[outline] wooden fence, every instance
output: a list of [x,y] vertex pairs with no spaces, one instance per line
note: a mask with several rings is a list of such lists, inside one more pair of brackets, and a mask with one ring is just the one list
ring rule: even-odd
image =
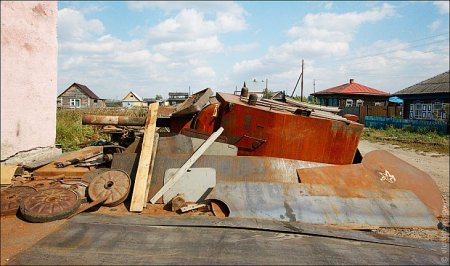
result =
[[449,134],[449,125],[444,121],[423,120],[411,119],[405,119],[388,117],[374,116],[365,116],[365,126],[375,128],[385,128],[390,125],[396,128],[401,128],[410,127],[416,130],[434,130],[441,133],[445,134]]
[[362,124],[366,123],[365,122],[365,118],[368,116],[389,117],[396,117],[401,118],[402,116],[402,109],[401,107],[391,106],[361,106],[357,107],[346,107],[342,109],[339,113],[340,115],[349,114],[355,115],[359,117],[359,118],[358,122]]

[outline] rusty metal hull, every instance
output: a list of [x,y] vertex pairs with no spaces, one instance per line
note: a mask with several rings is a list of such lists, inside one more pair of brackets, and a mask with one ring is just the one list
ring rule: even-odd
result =
[[322,167],[306,169],[300,169],[297,171],[300,183],[317,184],[323,184],[336,187],[337,192],[341,187],[345,193],[351,193],[351,189],[368,189],[372,190],[393,189],[403,189],[411,191],[429,208],[436,217],[441,217],[444,204],[442,195],[437,185],[428,174],[400,159],[386,151],[380,150],[368,152],[363,159],[361,164]]
[[436,228],[438,221],[429,210],[417,197],[414,193],[404,190],[383,189],[379,191],[375,191],[352,188],[352,196],[340,196],[332,187],[324,185],[307,184],[256,182],[222,182],[217,184],[208,198],[218,200],[226,204],[230,212],[229,217],[250,218],[265,218],[286,221],[296,221],[313,224],[334,225],[351,228],[395,227],[400,228]]
[[[279,182],[298,183],[296,173],[296,169],[314,167],[325,166],[325,164],[278,158],[250,156],[229,156],[203,155],[194,163],[193,168],[216,168],[216,174],[217,182],[228,181],[245,181],[268,182]],[[155,160],[149,193],[149,200],[162,188],[165,171],[170,168],[179,168],[190,158],[191,154],[161,153],[158,151]]]
[[272,109],[262,106],[252,106],[242,102],[238,96],[222,93],[217,93],[217,97],[221,104],[219,110],[220,125],[225,129],[223,135],[227,137],[230,143],[236,145],[239,149],[239,155],[267,156],[300,160],[333,164],[351,164],[355,155],[358,143],[363,129],[363,125],[350,121],[345,122],[329,119],[298,115],[285,111]]

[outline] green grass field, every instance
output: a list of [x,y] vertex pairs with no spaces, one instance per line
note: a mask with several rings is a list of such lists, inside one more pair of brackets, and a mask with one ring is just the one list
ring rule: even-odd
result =
[[136,117],[146,116],[147,110],[146,108],[133,109],[111,108],[103,108],[101,109],[58,109],[57,112],[56,139],[56,144],[60,144],[62,147],[64,152],[69,151],[77,150],[86,144],[91,143],[101,138],[104,139],[109,140],[109,135],[99,134],[99,132],[102,126],[82,125],[82,114],[105,115],[120,115]]
[[397,145],[403,148],[410,148],[425,152],[432,152],[449,155],[449,135],[445,135],[432,131],[415,131],[408,128],[400,129],[389,127],[384,129],[365,128],[362,137],[362,139],[368,140],[372,142],[383,142]]

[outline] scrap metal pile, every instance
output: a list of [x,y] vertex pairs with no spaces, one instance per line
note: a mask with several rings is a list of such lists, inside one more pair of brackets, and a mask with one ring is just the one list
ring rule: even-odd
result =
[[[220,217],[259,218],[336,226],[354,229],[370,229],[382,227],[407,228],[436,228],[442,214],[443,198],[437,186],[428,174],[385,151],[378,150],[370,152],[362,158],[357,148],[364,127],[352,117],[347,118],[337,115],[338,109],[308,104],[284,97],[279,100],[264,99],[243,89],[240,95],[219,93],[214,96],[211,89],[205,89],[195,94],[167,115],[167,110],[158,109],[158,103],[150,104],[146,118],[83,115],[83,124],[104,125],[103,132],[111,134],[111,142],[103,142],[63,156],[55,161],[29,172],[17,170],[8,187],[1,190],[1,215],[16,213],[18,209],[24,219],[33,222],[42,222],[71,217],[96,205],[115,206],[129,200],[129,212],[138,212],[163,204],[166,209],[179,213],[205,212]],[[128,127],[144,127],[140,135]],[[168,132],[162,132],[161,128],[169,128]],[[164,110],[165,116],[157,115]]]

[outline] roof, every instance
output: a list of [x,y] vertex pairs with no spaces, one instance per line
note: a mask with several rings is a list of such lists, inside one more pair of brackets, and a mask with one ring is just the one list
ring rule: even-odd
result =
[[123,99],[123,100],[130,94],[134,95],[134,96],[138,101],[142,102],[143,101],[141,97],[135,93],[131,91],[128,93],[127,94]]
[[334,87],[311,94],[313,95],[317,95],[338,94],[344,94],[351,95],[349,94],[358,95],[363,95],[384,96],[388,96],[391,94],[360,84],[355,82],[351,79],[349,83],[347,83]]
[[78,87],[81,91],[91,98],[96,100],[100,100],[100,98],[85,85],[77,83],[74,83],[71,85],[59,95],[57,96],[59,97],[63,94],[74,85]]
[[450,93],[449,84],[449,71],[440,74],[435,76],[431,78],[418,83],[412,86],[406,88],[393,94],[395,95],[418,94],[444,93]]

